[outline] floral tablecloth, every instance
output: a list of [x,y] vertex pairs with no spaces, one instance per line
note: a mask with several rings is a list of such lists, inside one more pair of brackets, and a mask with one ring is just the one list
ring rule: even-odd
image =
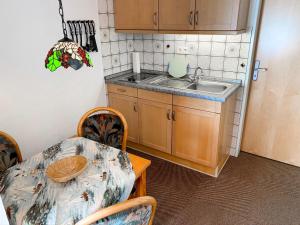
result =
[[[64,141],[34,156],[30,159],[9,169],[4,175],[0,185],[0,192],[10,224],[34,225],[40,225],[44,224],[51,225],[70,225],[74,224],[83,218],[91,214],[97,210],[127,199],[129,196],[135,181],[135,176],[130,162],[126,153],[114,148],[83,138],[72,138]],[[82,174],[70,181],[65,183],[57,183],[48,178],[45,173],[47,166],[57,160],[74,155],[80,155],[85,156],[88,160],[88,167]]]

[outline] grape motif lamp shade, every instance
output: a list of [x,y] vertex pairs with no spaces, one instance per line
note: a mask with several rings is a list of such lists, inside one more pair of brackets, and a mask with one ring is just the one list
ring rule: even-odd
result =
[[61,0],[57,0],[59,1],[59,13],[61,17],[64,36],[64,38],[58,41],[58,43],[54,45],[54,47],[50,49],[45,60],[45,67],[52,72],[56,71],[59,67],[63,66],[66,69],[70,67],[76,70],[80,69],[85,63],[87,67],[92,67],[92,62],[90,57],[88,53],[84,49],[67,37],[67,33],[66,24],[64,20],[64,16],[62,4]]

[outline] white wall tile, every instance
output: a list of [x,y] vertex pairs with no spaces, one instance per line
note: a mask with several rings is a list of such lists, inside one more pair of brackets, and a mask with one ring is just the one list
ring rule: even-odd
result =
[[163,53],[154,53],[154,64],[161,65],[163,65],[164,56]]
[[106,13],[108,9],[107,2],[107,0],[98,0],[98,12],[101,13]]
[[110,43],[102,43],[101,46],[102,55],[105,56],[111,55],[110,47]]
[[222,71],[218,71],[212,70],[211,69],[210,74],[211,77],[222,78],[223,74],[223,72]]
[[187,35],[187,41],[193,42],[197,42],[198,40],[198,35]]
[[128,62],[127,53],[122,53],[124,54],[120,54],[120,64],[123,66],[128,64]]
[[153,41],[151,40],[144,40],[143,45],[144,43],[144,51],[147,52],[153,52]]
[[118,33],[116,33],[114,28],[111,28],[109,29],[110,41],[118,41]]
[[191,55],[187,55],[187,60],[189,64],[190,67],[192,68],[196,68],[198,65],[198,61],[197,56]]
[[212,37],[212,41],[215,42],[226,42],[226,36],[224,35],[213,35]]
[[134,51],[134,44],[133,40],[127,40],[127,50],[130,52]]
[[137,52],[143,51],[143,41],[141,40],[135,40],[134,43],[134,51],[139,51]]
[[198,54],[198,42],[187,42],[186,46],[188,49],[189,54],[196,55]]
[[112,58],[112,66],[115,67],[120,67],[120,56],[118,55],[113,55]]
[[211,42],[199,42],[198,45],[198,54],[201,55],[205,55],[207,56],[211,54]]
[[200,35],[199,34],[198,39],[201,43],[202,41],[205,42],[210,42],[212,39],[212,35]]
[[225,43],[218,42],[214,42],[212,43],[211,54],[213,56],[224,56],[225,52]]
[[107,56],[103,57],[103,65],[104,69],[111,69],[112,67],[112,65],[111,56]]
[[124,53],[127,52],[127,41],[119,41],[119,45],[120,53]]
[[172,58],[174,57],[174,54],[164,54],[164,65],[166,65],[167,66]]
[[162,41],[154,41],[153,44],[153,48],[154,52],[163,52],[164,48],[164,42]]
[[198,66],[199,66],[203,69],[209,69],[210,67],[210,56],[199,56],[198,59]]
[[224,57],[211,57],[210,69],[215,70],[223,70],[224,61]]
[[240,57],[243,58],[248,58],[249,52],[249,47],[250,47],[248,43],[241,43],[240,52]]
[[164,53],[170,54],[171,53],[175,53],[175,45],[174,41],[164,41]]
[[236,71],[238,71],[238,67],[239,59],[237,58],[225,58],[224,63],[224,71],[238,72]]
[[99,20],[100,28],[108,28],[108,18],[107,14],[99,14]]
[[177,34],[179,35],[175,35],[175,40],[178,41],[185,41],[187,37],[187,35],[183,34]]
[[114,54],[118,54],[119,52],[119,47],[118,42],[111,42],[111,53]]
[[[249,60],[240,58],[239,61],[238,72],[245,73],[246,73],[247,67],[247,61]],[[243,63],[244,67],[242,65]]]
[[226,45],[225,56],[228,57],[239,57],[240,51],[240,43],[227,43]]
[[108,14],[108,23],[109,27],[115,27],[114,22],[114,14]]
[[151,53],[145,52],[144,55],[144,63],[147,64],[153,64],[154,63],[153,58],[153,53]]
[[152,40],[153,39],[153,35],[151,34],[143,34],[143,39],[146,40]]
[[114,13],[113,2],[113,0],[107,0],[107,4],[108,12],[110,13]]
[[175,35],[173,34],[165,34],[164,36],[164,40],[169,40],[167,41],[174,40],[175,40]]
[[227,37],[226,41],[229,42],[241,42],[241,38],[242,38],[240,34],[236,34],[238,35],[227,35]]
[[109,30],[107,29],[101,29],[100,34],[101,43],[102,42],[109,42],[110,41]]

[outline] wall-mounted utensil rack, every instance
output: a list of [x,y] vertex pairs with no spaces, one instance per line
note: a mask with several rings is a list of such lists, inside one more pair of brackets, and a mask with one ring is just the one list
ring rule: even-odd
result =
[[71,37],[73,41],[78,43],[82,48],[89,52],[98,52],[98,49],[95,37],[96,31],[95,26],[95,22],[92,20],[68,20],[67,23],[70,31]]

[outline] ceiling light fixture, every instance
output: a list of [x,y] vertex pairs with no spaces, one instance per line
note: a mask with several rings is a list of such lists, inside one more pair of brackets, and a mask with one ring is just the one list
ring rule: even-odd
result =
[[72,40],[68,38],[66,24],[64,20],[64,13],[62,4],[62,0],[58,0],[59,4],[59,13],[61,17],[63,30],[64,38],[58,41],[59,42],[53,46],[50,50],[47,55],[45,62],[45,67],[53,72],[57,69],[62,66],[66,69],[70,67],[76,70],[80,69],[85,63],[89,68],[93,65],[90,57],[88,53],[80,46]]

